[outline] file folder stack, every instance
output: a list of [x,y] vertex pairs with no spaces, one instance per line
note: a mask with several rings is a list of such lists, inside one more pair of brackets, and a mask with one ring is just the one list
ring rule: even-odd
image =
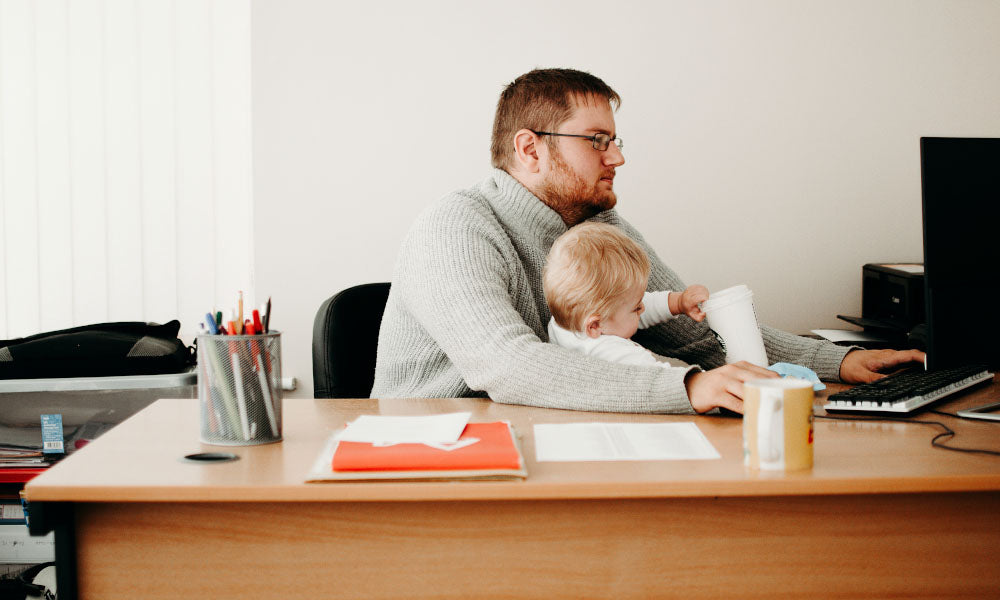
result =
[[508,422],[469,423],[455,443],[383,443],[340,441],[340,433],[332,436],[308,476],[307,481],[407,480],[522,479],[527,476],[523,458],[513,430]]

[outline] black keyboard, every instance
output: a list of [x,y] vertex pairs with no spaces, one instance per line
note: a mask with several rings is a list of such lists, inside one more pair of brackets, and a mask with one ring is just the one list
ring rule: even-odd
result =
[[983,365],[969,365],[933,371],[907,371],[891,375],[874,382],[858,385],[848,390],[831,395],[824,409],[830,411],[908,413],[980,382],[990,380],[993,374]]

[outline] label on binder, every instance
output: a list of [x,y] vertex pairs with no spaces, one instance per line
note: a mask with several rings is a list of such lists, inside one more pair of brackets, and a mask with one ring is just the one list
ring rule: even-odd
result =
[[65,453],[64,444],[62,418],[61,414],[43,414],[41,417],[41,422],[43,449],[43,453]]

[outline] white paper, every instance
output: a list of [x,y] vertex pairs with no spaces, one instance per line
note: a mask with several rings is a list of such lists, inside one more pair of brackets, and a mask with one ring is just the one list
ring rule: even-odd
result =
[[419,416],[390,416],[362,415],[348,425],[339,438],[342,441],[377,443],[456,443],[471,417],[470,411],[437,415]]
[[863,331],[856,331],[833,329],[813,329],[811,332],[825,339],[835,342],[881,342],[888,341],[887,337]]
[[891,268],[913,274],[924,274],[924,264],[884,264],[879,266]]
[[717,459],[721,456],[693,422],[680,423],[602,423],[536,424],[534,430],[537,461],[605,461]]

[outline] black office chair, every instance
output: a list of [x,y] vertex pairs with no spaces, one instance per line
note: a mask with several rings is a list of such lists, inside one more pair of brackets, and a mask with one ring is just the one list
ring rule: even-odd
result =
[[377,345],[380,326],[390,288],[390,282],[382,282],[358,285],[343,290],[325,301],[318,310],[314,323],[312,350],[314,389],[314,398],[368,398],[373,387]]

